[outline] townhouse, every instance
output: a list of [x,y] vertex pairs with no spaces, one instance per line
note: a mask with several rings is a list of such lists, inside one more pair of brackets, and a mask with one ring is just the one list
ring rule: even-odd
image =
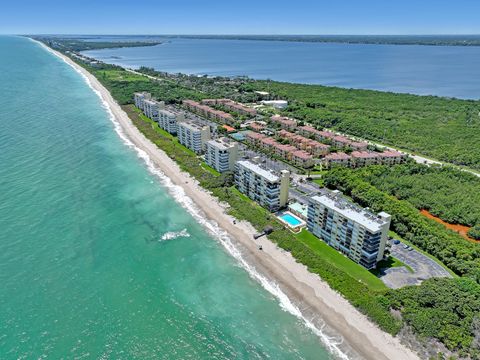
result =
[[274,123],[278,123],[282,129],[291,130],[295,130],[297,126],[297,122],[296,120],[278,115],[274,115],[269,119]]

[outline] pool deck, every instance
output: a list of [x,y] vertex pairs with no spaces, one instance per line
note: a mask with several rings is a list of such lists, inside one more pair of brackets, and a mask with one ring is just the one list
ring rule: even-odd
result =
[[[287,210],[283,211],[281,211],[276,214],[277,218],[291,230],[295,232],[299,232],[302,228],[306,226],[306,222],[300,218],[298,216]],[[297,220],[298,220],[298,224],[292,224],[283,218],[286,215],[290,216],[292,217]]]

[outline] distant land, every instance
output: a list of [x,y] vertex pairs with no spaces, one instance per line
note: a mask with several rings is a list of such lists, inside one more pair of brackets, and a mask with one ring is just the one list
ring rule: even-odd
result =
[[[151,45],[156,45],[166,40],[175,38],[196,39],[214,39],[237,40],[278,41],[303,42],[337,43],[358,44],[411,45],[446,46],[480,46],[480,34],[474,35],[160,35],[82,35],[49,35],[49,39],[56,38],[60,39],[80,40],[96,43],[95,47],[88,48],[89,50],[103,48],[126,47]],[[77,51],[88,50],[86,49],[78,49]],[[108,44],[113,42],[117,45]],[[39,35],[35,37],[43,37]]]
[[302,42],[342,43],[355,44],[378,44],[401,45],[419,45],[442,46],[480,46],[480,35],[179,35],[180,38],[203,39],[218,39],[241,40],[285,41]]
[[42,37],[37,38],[46,41],[50,45],[55,45],[61,47],[67,48],[67,47],[73,51],[83,51],[90,50],[109,49],[129,47],[138,47],[153,46],[157,45],[162,44],[162,41],[152,41],[148,40],[136,41],[128,40],[130,41],[83,41],[82,39],[78,38],[73,39],[69,38],[49,38],[48,40]]

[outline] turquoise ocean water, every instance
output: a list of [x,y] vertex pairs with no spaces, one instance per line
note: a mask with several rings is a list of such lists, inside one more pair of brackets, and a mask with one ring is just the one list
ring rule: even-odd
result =
[[166,359],[328,359],[327,345],[301,320],[283,309],[279,300],[253,279],[221,243],[226,239],[208,232],[201,223],[205,221],[169,181],[153,173],[139,154],[121,139],[97,95],[88,87],[83,78],[64,62],[29,40],[16,37],[0,37],[0,173],[0,359],[62,358],[109,359],[153,358]]

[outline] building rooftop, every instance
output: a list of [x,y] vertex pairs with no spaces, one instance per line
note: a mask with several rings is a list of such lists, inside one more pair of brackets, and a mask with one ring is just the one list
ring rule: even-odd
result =
[[269,137],[265,137],[261,139],[261,142],[265,144],[275,146],[273,145],[280,144],[274,139]]
[[254,139],[258,139],[256,140],[262,139],[266,137],[266,135],[259,133],[250,131],[250,132],[247,133],[247,137]]
[[222,129],[223,128],[228,132],[235,132],[236,130],[236,129],[230,126],[226,125],[222,125]]
[[275,122],[278,122],[289,125],[296,125],[297,123],[298,122],[294,119],[289,118],[278,115],[275,115],[271,117],[271,120]]
[[338,142],[343,143],[349,144],[353,142],[349,139],[343,136],[338,135],[333,137],[333,140]]
[[405,156],[405,155],[397,151],[391,150],[387,150],[379,154],[379,156],[386,157],[400,157]]
[[306,218],[308,215],[308,205],[299,203],[300,202],[296,202],[289,205],[288,204],[288,208],[300,214]]
[[178,113],[163,109],[161,109],[160,108],[159,113],[161,113],[169,117],[173,117],[177,115],[178,115]]
[[361,158],[365,159],[372,158],[378,158],[379,156],[379,154],[375,152],[363,151],[354,151],[351,153],[351,157],[356,158]]
[[357,141],[352,141],[350,144],[351,147],[358,148],[365,148],[369,145],[368,144],[367,142]]
[[311,198],[313,201],[321,203],[327,207],[339,213],[343,216],[363,226],[373,233],[380,231],[382,226],[388,223],[388,220],[382,217],[389,217],[389,215],[385,213],[381,213],[381,217],[347,200],[341,193],[332,192],[325,190],[323,194],[318,196],[314,196]]
[[351,157],[345,153],[341,152],[336,152],[338,153],[332,153],[325,156],[324,159],[329,160],[349,160]]
[[208,144],[217,148],[220,150],[228,150],[228,149],[236,146],[236,144],[237,143],[228,141],[228,139],[224,138],[218,138],[220,139],[216,139],[208,141],[207,144]]
[[275,182],[279,181],[279,177],[270,171],[265,169],[254,163],[246,160],[241,160],[236,163],[252,171],[266,179],[271,182]]
[[292,153],[292,155],[295,157],[297,157],[301,159],[308,160],[313,158],[313,156],[307,152],[303,150],[297,150]]
[[255,130],[263,130],[265,127],[266,126],[257,122],[253,122],[249,124],[250,127]]
[[197,106],[200,105],[199,103],[193,100],[183,100],[182,103],[185,104]]
[[297,148],[291,145],[285,144],[284,144],[277,143],[273,145],[278,149],[282,151],[289,152],[293,152],[297,150]]
[[192,130],[202,130],[206,128],[209,128],[208,125],[204,125],[197,122],[182,122],[177,125],[180,126],[189,128]]

